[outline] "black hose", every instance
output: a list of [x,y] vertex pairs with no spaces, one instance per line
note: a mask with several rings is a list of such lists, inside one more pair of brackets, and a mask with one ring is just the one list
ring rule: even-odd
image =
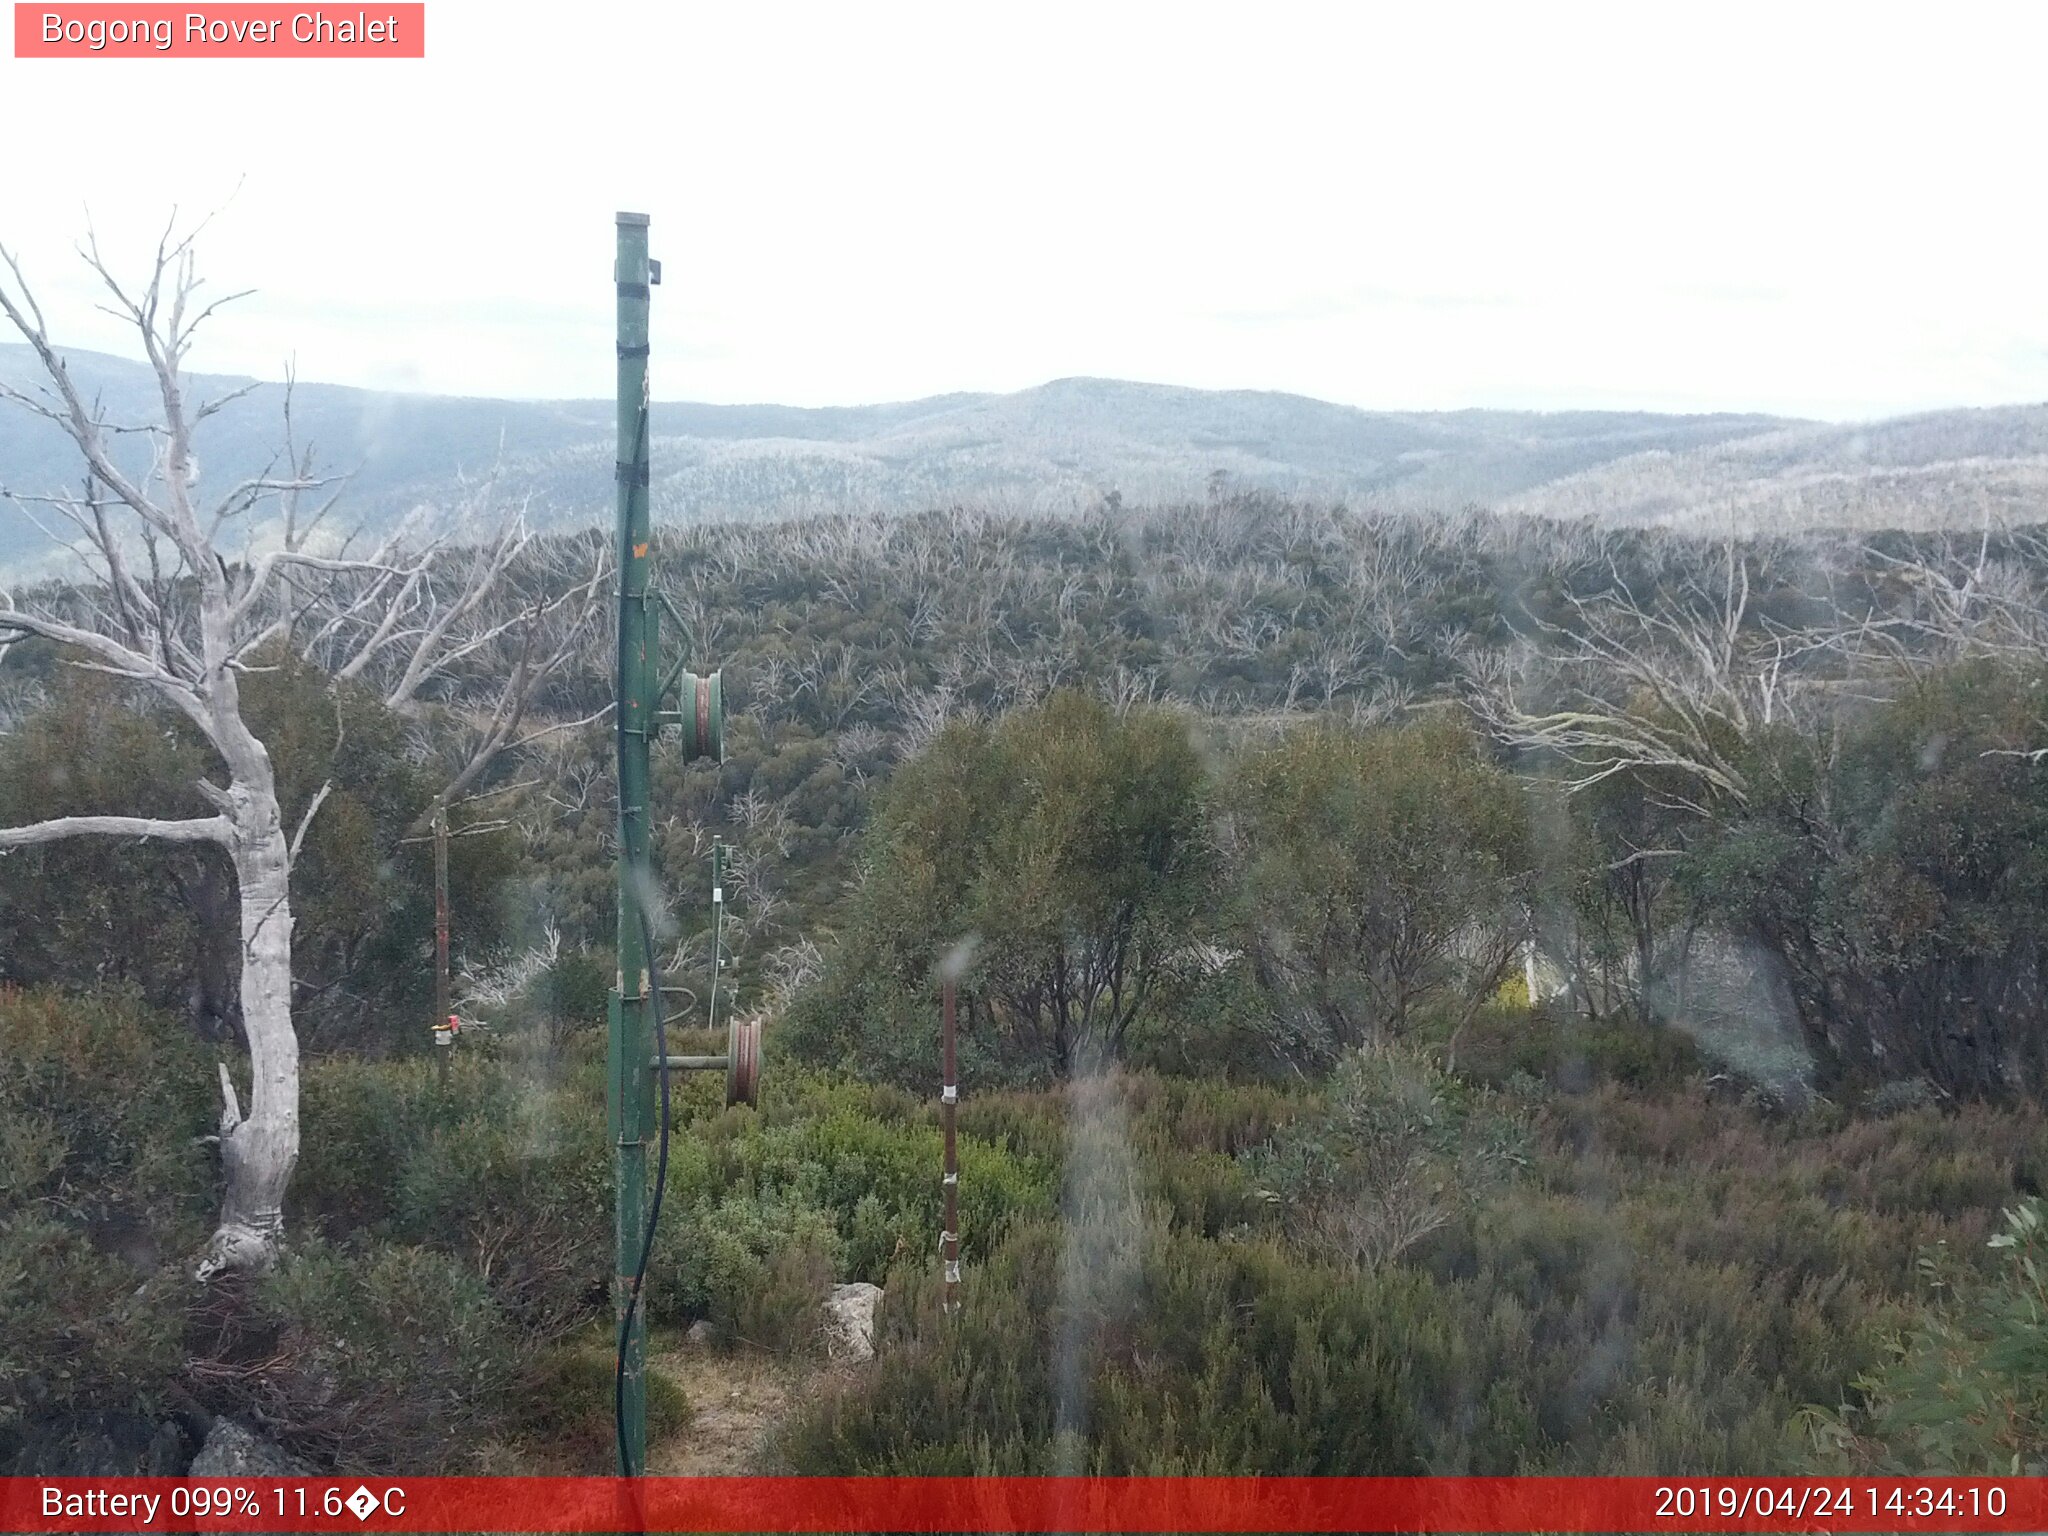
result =
[[621,1476],[634,1477],[627,1446],[624,1396],[627,1348],[632,1324],[638,1307],[662,1207],[670,1145],[671,1117],[670,1084],[662,991],[652,928],[644,909],[639,914],[653,1014],[660,1089],[660,1113],[654,1194],[637,1266],[628,1293],[618,1340],[615,1375],[615,1427]]

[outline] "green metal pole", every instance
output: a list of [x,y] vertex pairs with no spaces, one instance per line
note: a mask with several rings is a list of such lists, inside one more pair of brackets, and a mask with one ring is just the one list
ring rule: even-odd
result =
[[[616,1156],[615,1295],[618,1322],[626,1321],[646,1233],[648,1149],[656,1134],[651,1065],[653,992],[643,934],[643,912],[653,890],[649,818],[650,741],[656,727],[656,616],[649,600],[650,541],[647,371],[650,281],[647,214],[621,212],[616,216],[617,360],[617,561],[619,589],[615,711],[618,801],[618,970],[610,1001],[610,1128]],[[639,1307],[621,1340],[622,1393],[618,1428],[620,1465],[637,1475],[645,1470],[645,1312]]]

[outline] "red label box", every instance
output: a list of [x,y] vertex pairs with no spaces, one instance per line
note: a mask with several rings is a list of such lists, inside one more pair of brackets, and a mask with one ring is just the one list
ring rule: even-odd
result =
[[1418,1533],[1779,1533],[2036,1532],[2048,1529],[2048,1478],[1745,1478],[955,1477],[425,1478],[337,1476],[326,1478],[144,1479],[0,1478],[0,1530],[44,1536],[121,1532],[554,1533],[640,1532],[909,1533],[999,1532],[1019,1536],[1083,1533]]
[[354,5],[242,3],[136,4],[17,0],[14,6],[14,55],[19,58],[425,58],[425,4],[357,0]]

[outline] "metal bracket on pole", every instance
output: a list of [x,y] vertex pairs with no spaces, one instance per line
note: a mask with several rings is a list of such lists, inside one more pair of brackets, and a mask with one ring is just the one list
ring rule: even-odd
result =
[[[720,1072],[727,1073],[727,1104],[755,1105],[758,1100],[762,1022],[759,1016],[745,1019],[729,1018],[727,1026],[727,1048],[725,1054],[672,1054],[665,1058],[670,1070]],[[652,1057],[649,1064],[659,1067],[664,1058]]]

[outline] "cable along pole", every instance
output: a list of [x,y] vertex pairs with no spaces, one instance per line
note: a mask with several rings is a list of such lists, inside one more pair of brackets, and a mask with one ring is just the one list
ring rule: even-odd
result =
[[658,996],[651,981],[652,959],[645,936],[651,927],[650,743],[655,724],[656,615],[649,605],[650,545],[648,414],[649,299],[658,270],[648,259],[648,215],[621,211],[616,217],[616,354],[617,364],[616,561],[618,596],[615,719],[617,774],[617,971],[609,1000],[608,1065],[609,1133],[615,1149],[615,1303],[619,1326],[615,1414],[620,1472],[633,1476],[645,1469],[645,1318],[638,1297],[644,1278],[642,1256],[648,1240],[647,1144],[656,1131],[650,1061]]
[[[669,1150],[672,1070],[715,1070],[727,1073],[727,1104],[756,1103],[762,1021],[728,1015],[726,1052],[718,1056],[669,1055],[663,993],[690,990],[662,985],[656,948],[659,895],[651,859],[651,745],[664,729],[675,729],[684,758],[723,761],[722,674],[688,672],[686,652],[664,676],[659,669],[659,611],[665,609],[682,630],[681,617],[651,581],[649,314],[651,288],[660,282],[660,263],[648,258],[648,215],[621,211],[616,216],[617,381],[616,556],[618,610],[614,716],[617,769],[617,968],[608,1006],[608,1129],[615,1157],[614,1294],[618,1331],[615,1385],[615,1428],[619,1471],[628,1477],[645,1473],[645,1315],[642,1294],[660,1212]],[[718,966],[723,964],[724,850],[720,842],[713,854],[714,962],[711,1023],[717,1019]],[[647,1149],[656,1148],[651,1191]]]

